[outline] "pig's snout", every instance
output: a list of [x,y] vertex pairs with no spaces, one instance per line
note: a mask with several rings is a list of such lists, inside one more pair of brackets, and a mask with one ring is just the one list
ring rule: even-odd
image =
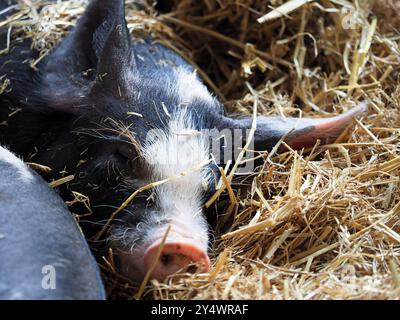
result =
[[[210,260],[207,253],[208,245],[208,235],[205,221],[199,220],[190,221],[186,217],[186,221],[173,220],[159,221],[149,224],[155,227],[146,229],[146,235],[133,234],[132,237],[137,237],[142,236],[145,240],[139,245],[135,246],[131,246],[130,250],[120,250],[118,253],[118,266],[121,273],[136,282],[141,282],[150,272],[150,279],[156,279],[159,281],[163,281],[169,276],[178,272],[195,273],[204,273],[209,271],[210,265]],[[125,238],[129,238],[129,232],[125,231]],[[118,242],[113,245],[118,246]]]
[[153,244],[146,252],[144,258],[146,269],[151,268],[156,263],[152,273],[152,278],[162,281],[168,276],[180,271],[184,271],[192,273],[203,272],[208,272],[210,265],[210,261],[207,252],[197,246],[186,242],[178,242],[168,243],[168,242],[163,245],[161,253],[157,261],[155,262],[157,255],[162,244],[160,243]]

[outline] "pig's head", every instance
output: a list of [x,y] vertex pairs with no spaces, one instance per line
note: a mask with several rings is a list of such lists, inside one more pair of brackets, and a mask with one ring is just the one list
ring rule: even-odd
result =
[[[183,60],[166,50],[165,57],[173,60],[169,67],[164,66],[172,61],[157,61],[151,65],[145,60],[150,58],[137,53],[126,24],[123,0],[93,0],[72,32],[39,67],[37,80],[41,88],[35,92],[36,104],[65,115],[68,130],[56,130],[54,139],[38,157],[37,161],[48,164],[58,171],[65,169],[76,177],[70,188],[89,196],[94,209],[94,217],[101,226],[110,216],[131,194],[152,182],[163,181],[137,194],[114,218],[108,232],[108,238],[118,258],[120,270],[123,274],[135,280],[141,280],[152,263],[168,227],[171,226],[160,256],[153,272],[153,277],[162,279],[194,262],[201,266],[200,270],[207,271],[210,263],[207,252],[209,233],[203,210],[206,192],[214,190],[219,176],[215,166],[227,161],[211,161],[210,133],[201,131],[207,129],[225,132],[250,129],[252,117],[236,119],[224,116],[220,105]],[[359,108],[339,117],[320,120],[258,117],[254,144],[257,149],[264,150],[271,149],[285,134],[287,143],[295,148],[310,147],[319,139],[325,140],[336,136],[354,116],[360,113],[363,108]],[[224,146],[235,150],[243,144],[242,136],[238,141],[230,141]],[[211,140],[221,140],[221,133],[211,135]]]

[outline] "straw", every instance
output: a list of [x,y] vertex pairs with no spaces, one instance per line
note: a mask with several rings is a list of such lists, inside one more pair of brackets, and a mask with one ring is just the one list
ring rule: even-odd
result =
[[[138,11],[133,1],[126,1],[128,27],[134,37],[149,35],[183,55],[199,72],[213,92],[223,99],[227,113],[253,115],[270,115],[314,117],[340,114],[365,100],[371,105],[369,112],[346,128],[339,138],[327,145],[319,144],[301,153],[290,150],[279,155],[280,145],[285,145],[284,138],[270,153],[264,152],[254,154],[266,160],[247,178],[235,172],[241,161],[234,162],[234,169],[224,171],[215,195],[206,200],[210,209],[212,204],[223,205],[221,196],[225,194],[229,200],[215,229],[209,253],[214,268],[209,275],[185,275],[167,283],[147,282],[136,296],[159,299],[400,299],[399,283],[400,249],[400,192],[400,84],[398,74],[400,62],[400,38],[397,30],[400,22],[398,1],[375,0],[366,2],[338,0],[307,1],[303,0],[276,0],[208,1],[172,0],[167,11],[158,13],[150,1],[143,1],[146,11]],[[18,11],[0,24],[8,30],[9,45],[2,54],[12,49],[18,39],[33,38],[32,46],[41,52],[39,60],[31,61],[32,67],[38,67],[55,46],[71,29],[87,4],[88,0],[69,0],[61,2],[21,1]],[[101,262],[110,298],[132,299],[137,288],[115,270],[111,259]],[[130,196],[110,218],[103,232],[122,209],[129,204],[142,189]],[[1,77],[0,93],[9,90],[8,79]],[[51,184],[68,183],[68,177]],[[44,10],[39,10],[40,3],[46,3]],[[130,117],[139,117],[133,109]],[[144,188],[157,187],[157,182]],[[252,133],[257,131],[253,120]]]

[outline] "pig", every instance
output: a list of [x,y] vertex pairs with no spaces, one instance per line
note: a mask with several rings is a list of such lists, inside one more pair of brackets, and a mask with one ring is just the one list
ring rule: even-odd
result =
[[68,299],[93,299],[100,300],[105,299],[105,292],[97,264],[80,229],[61,198],[53,191],[43,179],[8,150],[0,146],[0,257],[0,300],[51,299],[61,300]]
[[[253,118],[248,116],[234,117],[226,115],[218,98],[209,91],[190,64],[176,53],[152,39],[131,36],[125,18],[125,4],[123,0],[92,0],[70,34],[57,45],[51,53],[32,69],[27,61],[38,57],[38,53],[31,49],[29,39],[17,40],[8,54],[0,58],[0,73],[9,79],[11,88],[1,96],[3,122],[7,123],[0,130],[1,139],[15,152],[24,157],[52,168],[54,173],[65,172],[76,177],[67,187],[89,197],[94,212],[82,224],[88,238],[105,241],[113,250],[118,271],[136,283],[142,281],[147,273],[161,281],[180,270],[195,272],[207,272],[210,267],[208,248],[211,233],[204,210],[204,203],[215,190],[220,177],[218,167],[235,160],[236,151],[250,141],[255,150],[271,150],[281,138],[294,149],[312,147],[319,138],[322,142],[333,141],[353,118],[365,112],[365,105],[361,105],[337,117],[318,119],[303,119],[257,116],[254,139],[247,141]],[[153,182],[157,182],[152,189],[144,187]],[[214,157],[220,150],[223,156]],[[106,234],[98,233],[106,227]],[[130,196],[139,190],[134,198]]]

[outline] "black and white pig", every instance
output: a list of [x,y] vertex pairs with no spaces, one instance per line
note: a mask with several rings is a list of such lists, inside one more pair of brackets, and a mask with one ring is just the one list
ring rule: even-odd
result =
[[[0,138],[15,152],[34,161],[51,167],[55,173],[67,172],[76,176],[69,188],[84,194],[90,198],[94,213],[89,219],[101,226],[110,216],[133,192],[152,182],[167,180],[138,194],[113,220],[106,237],[116,256],[120,272],[133,280],[141,281],[152,263],[168,226],[171,228],[152,276],[161,280],[194,262],[202,266],[198,271],[208,271],[210,264],[208,255],[209,231],[203,208],[208,194],[212,193],[219,178],[217,166],[227,162],[229,157],[217,158],[213,151],[224,149],[235,150],[242,147],[252,123],[252,117],[233,118],[225,115],[222,105],[200,80],[192,66],[171,50],[152,40],[133,38],[126,27],[124,0],[92,0],[72,32],[33,70],[29,65],[29,60],[37,58],[38,53],[31,49],[29,39],[13,43],[14,49],[0,59],[0,75],[5,75],[10,81],[10,90],[2,95],[1,100],[3,120],[7,125],[0,127]],[[257,116],[257,128],[253,142],[255,150],[270,150],[284,135],[287,144],[297,149],[313,146],[318,138],[325,142],[337,136],[353,117],[363,112],[366,107],[360,106],[338,117],[323,119],[303,119]],[[232,132],[243,132],[239,138],[228,137]],[[220,147],[214,148],[213,144],[222,142]]]
[[0,146],[0,295],[0,300],[43,299],[105,299],[105,294],[97,264],[80,229],[63,201],[48,185],[44,180],[9,151]]

